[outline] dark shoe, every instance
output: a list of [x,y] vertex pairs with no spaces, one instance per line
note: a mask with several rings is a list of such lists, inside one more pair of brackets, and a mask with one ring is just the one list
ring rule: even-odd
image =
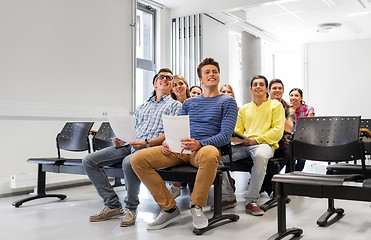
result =
[[262,216],[264,213],[264,211],[260,209],[256,202],[249,202],[251,203],[247,204],[245,208],[246,212],[247,212],[255,216]]
[[[234,207],[238,204],[237,203],[236,199],[235,199],[231,201],[222,201],[222,210],[229,209]],[[212,205],[210,208],[211,212],[212,211],[214,210],[214,206]]]

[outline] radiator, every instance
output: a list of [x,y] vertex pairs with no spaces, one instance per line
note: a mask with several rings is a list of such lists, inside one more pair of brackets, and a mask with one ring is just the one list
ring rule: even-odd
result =
[[[61,173],[47,173],[46,176],[46,185],[47,187],[51,185],[55,186],[56,185],[70,184],[84,181],[88,180],[88,177],[84,175],[63,174]],[[32,188],[36,186],[37,184],[37,173],[24,173],[12,176],[11,175],[10,184],[10,188],[15,189],[32,187]]]

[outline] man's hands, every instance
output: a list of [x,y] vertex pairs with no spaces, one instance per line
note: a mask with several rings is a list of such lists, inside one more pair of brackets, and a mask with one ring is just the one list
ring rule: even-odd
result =
[[[146,142],[144,141],[137,141],[135,142],[130,142],[129,144],[136,150],[143,149],[141,148],[146,148],[147,146],[146,147]],[[126,142],[116,137],[112,139],[113,146],[117,148],[123,146],[125,143]]]
[[[188,138],[184,139],[181,139],[181,146],[184,150],[195,151],[199,150],[202,147],[198,140],[196,140],[192,138]],[[165,154],[169,154],[172,152],[169,146],[166,142],[166,139],[162,144],[162,152]]]
[[249,146],[258,145],[258,144],[255,138],[248,138],[249,140],[249,142],[243,142],[242,145],[247,146]]
[[181,139],[181,143],[182,143],[181,147],[185,150],[196,151],[198,150],[202,147],[198,140],[191,138],[184,138],[186,139]]
[[136,150],[143,149],[141,148],[146,148],[147,146],[145,141],[137,141],[135,142],[130,142],[129,144]]
[[116,148],[123,146],[125,143],[125,141],[120,140],[120,139],[116,137],[112,139],[113,146]]
[[171,153],[171,150],[169,146],[166,142],[166,140],[164,140],[162,144],[162,152],[166,155]]

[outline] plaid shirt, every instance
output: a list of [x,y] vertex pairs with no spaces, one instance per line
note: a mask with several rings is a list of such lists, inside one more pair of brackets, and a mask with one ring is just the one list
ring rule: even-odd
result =
[[311,114],[315,115],[315,113],[314,108],[305,104],[301,104],[299,108],[296,110],[292,107],[291,106],[292,110],[290,110],[295,123],[296,124],[300,116],[301,117],[306,117]]
[[141,105],[137,109],[134,115],[135,121],[135,129],[138,142],[139,141],[154,139],[158,137],[164,133],[163,127],[162,116],[163,114],[173,116],[179,115],[181,110],[182,104],[178,101],[173,99],[168,95],[162,97],[157,103],[156,100],[156,96],[152,96]]
[[292,121],[293,122],[295,122],[294,119],[293,115],[294,113],[292,106],[284,100],[282,99],[281,98],[281,102],[283,106],[285,113],[285,118]]

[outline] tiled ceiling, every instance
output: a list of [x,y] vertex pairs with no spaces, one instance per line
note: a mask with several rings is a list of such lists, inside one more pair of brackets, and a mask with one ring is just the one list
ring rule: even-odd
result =
[[[283,0],[267,2],[260,4],[256,4],[257,1],[244,1],[251,4],[242,4],[238,7],[228,8],[228,4],[221,4],[221,0],[205,0],[201,1],[189,0],[159,0],[158,2],[173,10],[194,6],[200,6],[207,4],[218,10],[205,13],[231,27],[250,32],[260,37],[287,43],[291,42],[296,43],[318,42],[370,38],[371,38],[371,0]],[[319,32],[319,25],[328,23],[340,23],[341,27],[322,32]],[[196,7],[194,7],[194,13],[199,13]]]

